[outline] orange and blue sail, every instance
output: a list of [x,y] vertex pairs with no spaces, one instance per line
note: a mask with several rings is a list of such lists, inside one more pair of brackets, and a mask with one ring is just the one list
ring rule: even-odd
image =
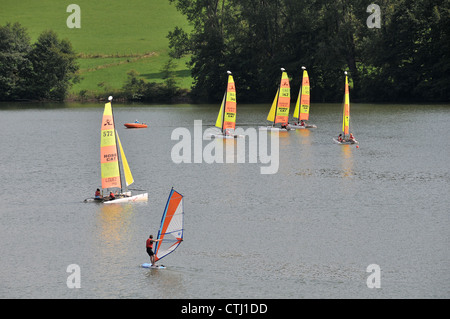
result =
[[309,120],[310,98],[310,86],[309,77],[307,72],[305,68],[303,72],[303,73],[301,89],[300,90],[294,111],[293,117],[298,118],[299,122],[301,120]]
[[101,133],[101,158],[100,162],[101,164],[101,170],[102,188],[121,188],[121,184],[119,164],[119,160],[116,141],[115,132],[114,120],[112,112],[111,102],[105,103],[105,106],[102,120]]
[[267,119],[268,121],[272,121],[274,125],[278,123],[284,124],[288,123],[290,104],[290,88],[289,79],[287,73],[282,68],[282,75],[279,88],[278,89],[270,110]]
[[224,132],[228,129],[234,130],[236,123],[236,92],[235,83],[233,77],[229,71],[228,72],[229,76],[228,77],[227,89],[226,90],[224,96],[218,116],[216,122],[215,126],[219,128]]
[[159,260],[171,253],[180,245],[183,239],[184,225],[184,219],[183,196],[172,188],[162,217],[157,239],[161,239],[161,242],[156,242],[155,249],[155,261]]

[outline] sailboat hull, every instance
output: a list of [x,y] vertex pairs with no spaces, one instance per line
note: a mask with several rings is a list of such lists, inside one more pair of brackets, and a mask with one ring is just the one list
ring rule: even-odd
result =
[[312,128],[317,128],[317,126],[313,124],[308,124],[305,126],[298,125],[292,124],[290,124],[290,127],[293,129],[303,129],[307,128],[305,129]]
[[358,141],[354,140],[355,141],[350,141],[340,142],[335,138],[333,138],[333,141],[338,144],[345,145],[359,144],[358,143]]
[[292,129],[291,127],[291,129],[287,129],[278,127],[268,126],[261,126],[260,125],[259,130],[276,131],[288,131]]
[[117,198],[113,200],[108,200],[102,202],[105,204],[113,204],[117,203],[134,202],[147,202],[148,200],[148,193],[143,193],[145,194],[140,194],[132,196],[122,197]]
[[231,135],[215,134],[210,134],[209,136],[211,137],[225,139],[229,139],[242,138],[245,136],[243,135]]

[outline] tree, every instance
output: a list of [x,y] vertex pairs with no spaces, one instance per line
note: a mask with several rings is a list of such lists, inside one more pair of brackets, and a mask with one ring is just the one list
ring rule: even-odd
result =
[[307,1],[291,0],[171,0],[194,27],[190,34],[179,28],[168,34],[173,58],[191,53],[190,68],[195,83],[192,91],[197,98],[206,101],[220,101],[226,69],[234,73],[240,102],[262,102],[270,99],[279,80],[279,68],[284,67],[292,79],[291,87],[298,88],[301,80],[301,65],[306,66],[310,75],[312,101],[341,101],[343,92],[343,70],[350,71],[353,101],[449,101],[450,65],[450,0],[425,0],[421,1],[393,0],[377,0],[381,13],[381,28],[368,28],[367,0],[311,0]]
[[168,96],[176,96],[177,94],[178,89],[175,72],[174,70],[176,66],[176,63],[172,60],[174,59],[170,58],[163,68],[162,71],[163,76],[162,77],[164,81],[165,87],[166,87]]
[[178,10],[185,14],[194,27],[192,33],[188,35],[184,30],[177,28],[169,34],[170,45],[172,49],[172,56],[180,56],[188,53],[192,53],[191,60],[189,64],[194,82],[191,94],[194,100],[213,101],[217,101],[222,94],[223,84],[216,80],[223,77],[226,71],[225,57],[227,56],[225,39],[228,38],[228,28],[232,26],[230,22],[234,11],[231,1],[217,0],[196,0],[192,1],[180,0],[170,0],[170,2],[174,2]]
[[0,100],[12,100],[20,97],[26,89],[26,87],[23,75],[31,66],[26,56],[31,49],[28,35],[26,34],[26,30],[17,23],[12,25],[9,23],[4,26],[0,26]]
[[29,75],[29,98],[40,99],[63,100],[72,84],[78,80],[76,73],[79,67],[76,61],[76,55],[72,48],[71,43],[67,40],[58,40],[57,34],[53,31],[49,30],[42,33],[27,56],[32,66],[32,70]]

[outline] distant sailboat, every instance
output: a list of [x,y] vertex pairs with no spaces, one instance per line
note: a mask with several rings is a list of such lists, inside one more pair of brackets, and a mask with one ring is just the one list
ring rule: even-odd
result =
[[227,85],[216,122],[215,126],[221,130],[221,134],[210,134],[217,138],[232,138],[243,137],[243,135],[235,135],[234,133],[236,122],[236,114],[237,108],[235,83],[231,72],[227,70],[228,77],[228,81]]
[[[157,240],[161,240],[161,241],[156,242],[154,251],[155,255],[155,263],[170,254],[180,245],[183,240],[184,224],[184,217],[183,196],[172,188],[163,213],[160,226],[158,233]],[[145,268],[166,268],[163,266],[153,266],[148,263],[140,265]]]
[[[289,79],[287,74],[284,68],[281,68],[282,74],[280,85],[277,91],[267,118],[268,121],[272,122],[272,126],[262,126],[258,128],[261,130],[281,130],[285,131],[290,129],[288,122],[289,118],[290,100],[290,90]],[[281,127],[276,127],[274,126],[280,122]]]
[[310,84],[308,74],[305,67],[303,65],[303,73],[302,82],[293,115],[294,118],[298,119],[298,122],[290,125],[291,128],[299,129],[310,128],[316,128],[317,126],[313,124],[309,124],[305,121],[309,121],[310,101]]
[[[130,191],[122,192],[122,182],[120,166],[122,166],[126,186],[131,185],[134,181],[117,132],[115,126],[113,112],[111,103],[112,98],[110,95],[109,100],[105,105],[102,121],[101,132],[101,162],[101,171],[102,189],[119,188],[120,192],[111,200],[108,194],[101,198],[96,198],[96,199],[106,204],[113,203],[128,202],[143,201],[148,201],[148,193],[145,193],[132,196]],[[120,158],[118,153],[118,149],[120,149]]]
[[333,138],[334,141],[339,144],[356,144],[358,143],[354,138],[351,132],[350,131],[350,104],[349,93],[348,78],[346,70],[345,73],[345,79],[344,102],[343,108],[342,127],[342,131],[339,135],[338,138]]

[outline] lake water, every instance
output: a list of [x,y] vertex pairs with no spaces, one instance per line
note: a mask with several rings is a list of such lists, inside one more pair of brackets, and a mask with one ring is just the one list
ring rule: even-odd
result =
[[[340,130],[341,106],[337,104],[312,104],[310,121],[319,128],[279,134],[279,170],[274,174],[261,174],[262,162],[250,163],[247,155],[245,163],[174,163],[171,154],[178,141],[170,138],[175,129],[187,128],[194,144],[194,120],[202,120],[204,130],[215,123],[219,105],[114,105],[115,121],[136,182],[130,188],[148,190],[148,203],[106,205],[82,202],[100,186],[99,141],[103,104],[75,104],[0,104],[0,172],[2,191],[0,195],[0,298],[293,298],[450,298],[450,195],[450,105],[384,105],[352,104],[352,130],[359,142],[359,147],[336,145],[332,140]],[[185,238],[178,250],[159,262],[167,266],[166,270],[144,269],[138,266],[148,260],[144,245],[149,234],[156,234],[171,186],[185,196]],[[270,105],[238,105],[237,126],[248,129],[264,123]],[[79,265],[80,288],[68,288],[68,265]],[[368,288],[367,279],[376,273],[367,272],[367,266],[378,264],[380,288]],[[147,129],[126,129],[122,124],[137,119],[150,125]],[[221,146],[237,141],[212,141]],[[203,150],[212,142],[202,141]]]

